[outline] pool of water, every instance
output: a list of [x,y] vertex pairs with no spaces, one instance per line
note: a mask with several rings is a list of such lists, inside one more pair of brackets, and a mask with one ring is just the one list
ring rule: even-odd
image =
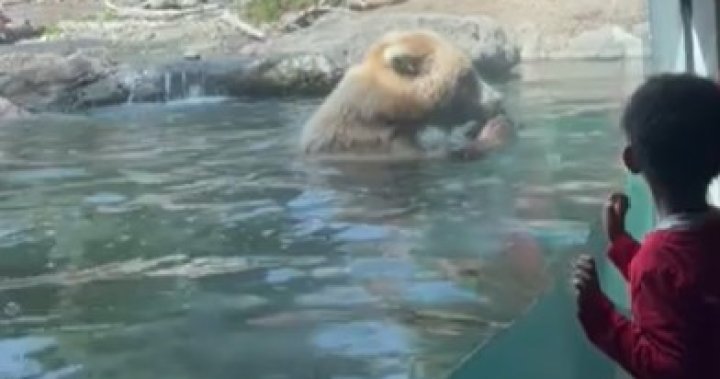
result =
[[522,79],[503,86],[513,113],[524,124],[518,144],[506,152],[483,161],[464,163],[443,162],[318,164],[299,159],[293,146],[302,124],[319,100],[285,100],[251,101],[204,99],[159,105],[130,105],[96,110],[86,115],[45,116],[0,128],[0,378],[242,378],[265,379],[436,378],[472,349],[520,316],[556,269],[554,263],[584,240],[606,194],[623,180],[617,157],[620,136],[615,126],[620,103],[640,77],[637,65],[571,62],[525,65]]

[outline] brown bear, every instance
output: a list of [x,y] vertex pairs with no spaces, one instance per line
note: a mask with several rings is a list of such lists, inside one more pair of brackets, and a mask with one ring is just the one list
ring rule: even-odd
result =
[[332,155],[345,154],[369,156],[417,157],[426,155],[418,141],[418,135],[427,126],[432,124],[449,129],[471,121],[478,125],[470,130],[470,143],[455,156],[476,157],[489,150],[503,145],[514,136],[510,123],[501,115],[500,96],[490,87],[483,83],[473,66],[471,59],[461,50],[434,32],[422,30],[387,33],[369,48],[362,62],[350,68],[329,96],[305,125],[301,137],[301,149],[308,155]]

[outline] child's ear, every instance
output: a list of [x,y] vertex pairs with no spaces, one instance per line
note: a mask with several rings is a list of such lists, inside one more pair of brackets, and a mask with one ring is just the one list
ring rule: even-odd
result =
[[628,145],[623,150],[622,156],[623,162],[627,169],[633,174],[639,174],[641,170],[638,166],[633,153],[632,146]]

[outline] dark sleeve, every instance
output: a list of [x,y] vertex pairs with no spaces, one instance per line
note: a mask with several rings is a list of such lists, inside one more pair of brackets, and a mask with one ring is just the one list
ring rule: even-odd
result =
[[610,259],[615,265],[625,279],[629,281],[629,269],[630,263],[640,248],[640,244],[628,235],[624,235],[613,242],[608,250],[608,255]]
[[631,276],[632,300],[632,321],[619,314],[604,295],[599,295],[595,301],[589,303],[580,310],[581,321],[589,340],[636,378],[671,379],[687,378],[689,337],[690,327],[683,312],[682,300],[678,293],[678,275],[670,269],[657,269],[648,267]]

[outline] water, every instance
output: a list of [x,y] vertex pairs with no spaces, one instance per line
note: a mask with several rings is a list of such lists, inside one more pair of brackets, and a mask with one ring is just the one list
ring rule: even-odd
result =
[[94,111],[87,115],[42,118],[0,127],[0,378],[347,378],[436,378],[472,348],[516,319],[544,286],[546,275],[558,275],[561,258],[583,241],[604,197],[622,178],[618,162],[619,134],[614,125],[619,104],[639,75],[630,67],[617,63],[558,63],[526,66],[525,81],[506,86],[511,107],[525,125],[518,145],[503,155],[472,163],[429,162],[396,164],[360,163],[337,166],[314,164],[298,159],[293,146],[302,122],[319,103],[315,100],[246,102],[203,98],[158,105],[133,104]]

